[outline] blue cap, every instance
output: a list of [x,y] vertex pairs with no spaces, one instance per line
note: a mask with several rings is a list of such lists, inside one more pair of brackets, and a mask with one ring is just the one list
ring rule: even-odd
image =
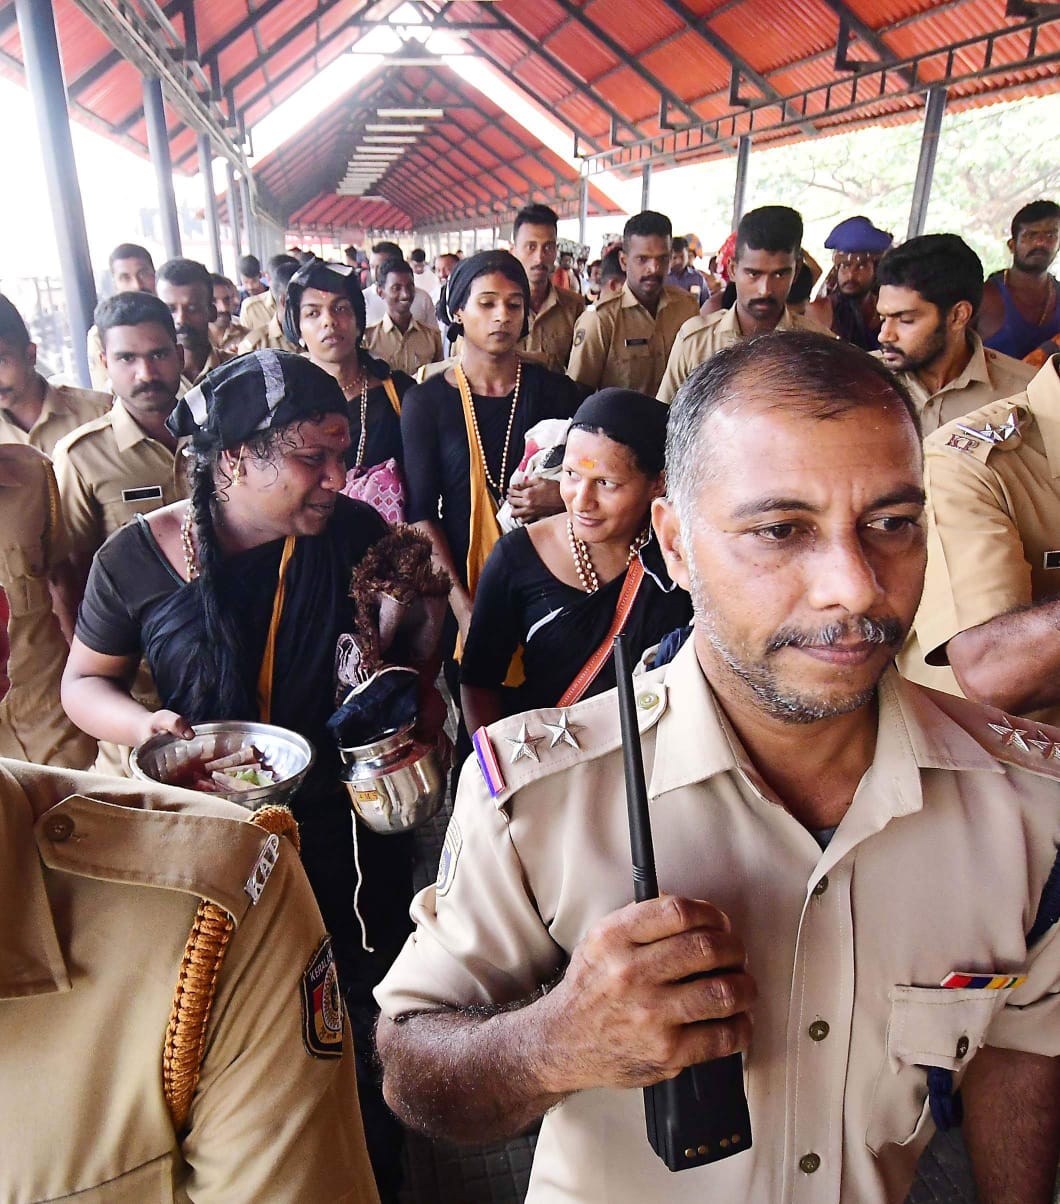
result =
[[855,216],[841,222],[832,230],[825,242],[826,249],[849,253],[883,254],[892,244],[894,235],[875,227],[869,219],[863,216]]

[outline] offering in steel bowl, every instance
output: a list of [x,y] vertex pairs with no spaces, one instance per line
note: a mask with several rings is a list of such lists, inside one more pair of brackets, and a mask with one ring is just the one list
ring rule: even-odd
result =
[[[295,732],[276,726],[253,722],[230,721],[194,725],[195,737],[188,741],[167,733],[154,736],[133,750],[130,761],[133,774],[141,779],[194,789],[197,782],[210,781],[214,793],[254,810],[269,804],[287,803],[303,782],[315,759],[315,752],[311,744]],[[230,765],[218,771],[206,772],[206,765],[251,748],[262,756],[249,764],[263,766],[263,776],[273,775],[277,780],[266,785],[254,785],[256,775],[243,765]],[[241,772],[251,780],[240,780],[237,775]]]

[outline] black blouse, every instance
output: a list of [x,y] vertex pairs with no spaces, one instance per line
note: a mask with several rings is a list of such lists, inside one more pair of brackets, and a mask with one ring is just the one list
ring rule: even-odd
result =
[[[470,451],[459,391],[440,373],[411,388],[403,400],[401,430],[405,452],[405,474],[407,486],[406,516],[407,522],[440,521],[456,567],[465,585],[470,519]],[[514,418],[503,488],[505,492],[523,456],[527,431],[543,419],[572,417],[579,400],[575,382],[534,362],[522,361],[520,397]],[[472,400],[489,472],[495,480],[499,479],[511,409],[511,394],[506,397],[482,397],[474,394]]]

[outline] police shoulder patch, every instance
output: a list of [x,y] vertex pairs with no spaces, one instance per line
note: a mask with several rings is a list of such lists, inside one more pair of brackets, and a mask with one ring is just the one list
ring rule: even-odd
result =
[[580,328],[575,331],[573,342],[573,346],[576,347],[580,346],[585,341],[586,333],[585,328]]
[[454,879],[457,860],[462,846],[462,836],[456,819],[452,817],[448,825],[439,861],[439,866],[436,881],[436,896],[443,896],[448,892]]
[[301,985],[303,1020],[303,1039],[307,1052],[312,1056],[320,1058],[341,1058],[343,1051],[343,1003],[330,938],[325,934],[303,973]]

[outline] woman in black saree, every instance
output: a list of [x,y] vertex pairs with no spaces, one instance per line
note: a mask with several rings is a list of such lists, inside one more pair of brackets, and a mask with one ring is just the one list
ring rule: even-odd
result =
[[[375,1008],[370,989],[383,977],[411,928],[406,914],[412,894],[411,835],[381,837],[361,828],[355,856],[349,803],[339,779],[339,755],[324,726],[336,707],[336,644],[356,631],[355,608],[349,597],[351,572],[370,548],[396,536],[370,507],[341,496],[350,437],[346,400],[333,377],[300,356],[269,349],[248,354],[214,371],[180,401],[169,422],[174,435],[190,438],[192,497],[118,530],[101,548],[93,563],[63,683],[63,704],[78,726],[92,735],[135,746],[159,731],[189,736],[191,723],[231,719],[266,721],[292,729],[309,739],[318,754],[313,770],[291,803],[301,834],[301,856],[331,937],[355,1039],[366,1133],[383,1198],[395,1195],[400,1163],[400,1131],[384,1105],[370,1068]],[[438,663],[408,631],[419,657],[404,656],[397,643],[387,652],[390,663],[413,663],[421,672],[421,735],[436,733],[445,710],[432,685]],[[128,694],[129,673],[143,653],[150,664],[164,709],[150,713]]]
[[[579,698],[600,693],[616,685],[609,643],[617,625],[628,634],[634,657],[692,619],[690,597],[670,580],[650,525],[651,501],[662,493],[667,406],[630,389],[608,388],[588,398],[574,414],[564,450],[560,490],[566,511],[504,535],[490,553],[477,588],[461,671],[462,706],[469,732],[508,714],[538,708],[570,705]],[[502,685],[509,661],[521,644],[524,683],[510,690]]]

